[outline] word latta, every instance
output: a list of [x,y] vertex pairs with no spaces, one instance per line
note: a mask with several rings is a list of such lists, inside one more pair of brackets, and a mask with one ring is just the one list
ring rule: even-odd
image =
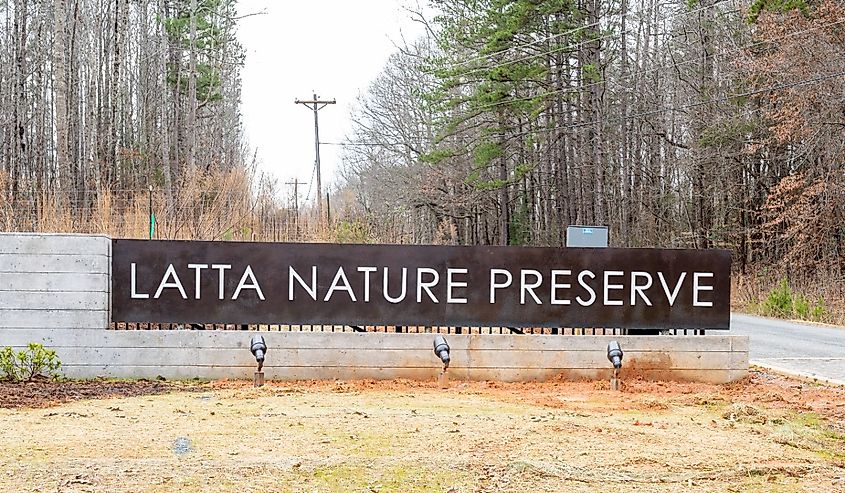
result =
[[113,320],[132,322],[180,322],[211,323],[543,326],[554,327],[695,328],[722,329],[729,328],[730,254],[726,250],[536,248],[532,247],[356,245],[113,240]]

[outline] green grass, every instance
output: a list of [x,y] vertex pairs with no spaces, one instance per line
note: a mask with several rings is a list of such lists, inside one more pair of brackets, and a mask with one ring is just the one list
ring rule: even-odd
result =
[[815,413],[809,412],[788,414],[784,419],[774,430],[774,438],[778,443],[800,449],[804,449],[812,452],[822,459],[834,461],[845,460],[845,435],[830,428],[826,420]]
[[309,483],[309,492],[311,487],[315,487],[316,491],[372,491],[382,493],[420,493],[434,491],[446,491],[451,486],[464,480],[463,475],[457,472],[451,472],[445,469],[433,470],[408,464],[394,466],[381,469],[371,469],[363,465],[339,465],[320,467],[312,471]]

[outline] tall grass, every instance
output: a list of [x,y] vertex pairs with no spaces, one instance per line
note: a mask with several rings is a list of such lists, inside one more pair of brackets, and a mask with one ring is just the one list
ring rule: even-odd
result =
[[79,190],[7,191],[5,177],[0,174],[0,231],[53,232],[103,234],[119,238],[148,238],[150,229],[150,210],[155,215],[155,238],[246,241],[315,241],[330,235],[316,227],[317,222],[306,209],[297,219],[292,211],[267,183],[256,184],[244,170],[206,172],[183,180],[171,190],[149,189],[124,190],[105,188],[94,190]]
[[760,315],[781,318],[831,323],[845,325],[845,299],[842,292],[843,288],[841,281],[833,279],[806,279],[802,282],[784,277],[771,279],[764,274],[756,276],[735,276],[732,305],[736,309]]

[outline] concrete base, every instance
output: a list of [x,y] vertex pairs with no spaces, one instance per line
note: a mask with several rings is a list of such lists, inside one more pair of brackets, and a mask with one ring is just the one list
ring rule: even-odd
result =
[[[610,340],[618,340],[625,354],[619,377],[622,381],[636,378],[717,383],[726,383],[745,377],[748,369],[748,338],[736,336],[572,336],[550,335],[445,335],[451,349],[450,380],[534,381],[557,380],[610,380],[613,370],[606,358],[606,346]],[[72,378],[115,377],[121,378],[216,379],[228,378],[249,379],[254,378],[255,360],[248,348],[252,333],[236,331],[118,331],[95,329],[16,328],[0,330],[0,346],[22,347],[31,342],[38,342],[57,351],[65,375]],[[404,378],[435,381],[443,365],[431,349],[433,334],[261,332],[269,346],[264,371],[269,380],[352,379],[387,379]]]

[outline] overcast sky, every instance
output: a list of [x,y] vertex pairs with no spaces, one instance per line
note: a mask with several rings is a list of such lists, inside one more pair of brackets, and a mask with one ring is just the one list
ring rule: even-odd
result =
[[[304,1],[282,0],[238,0],[240,15],[263,11],[267,14],[247,17],[240,21],[239,38],[247,55],[242,73],[242,110],[246,137],[252,149],[258,152],[259,170],[277,178],[280,186],[296,178],[304,182],[311,182],[314,159],[313,113],[306,107],[293,103],[297,99],[310,99],[314,91],[322,99],[336,99],[337,103],[319,111],[322,173],[324,188],[334,182],[340,159],[340,147],[326,143],[343,142],[350,129],[349,114],[356,98],[378,74],[397,44],[402,44],[402,37],[410,41],[423,34],[422,26],[412,21],[404,6],[409,4],[406,0],[314,0]],[[306,183],[300,193],[300,200],[304,199],[309,187]],[[314,201],[313,188],[308,202]]]

